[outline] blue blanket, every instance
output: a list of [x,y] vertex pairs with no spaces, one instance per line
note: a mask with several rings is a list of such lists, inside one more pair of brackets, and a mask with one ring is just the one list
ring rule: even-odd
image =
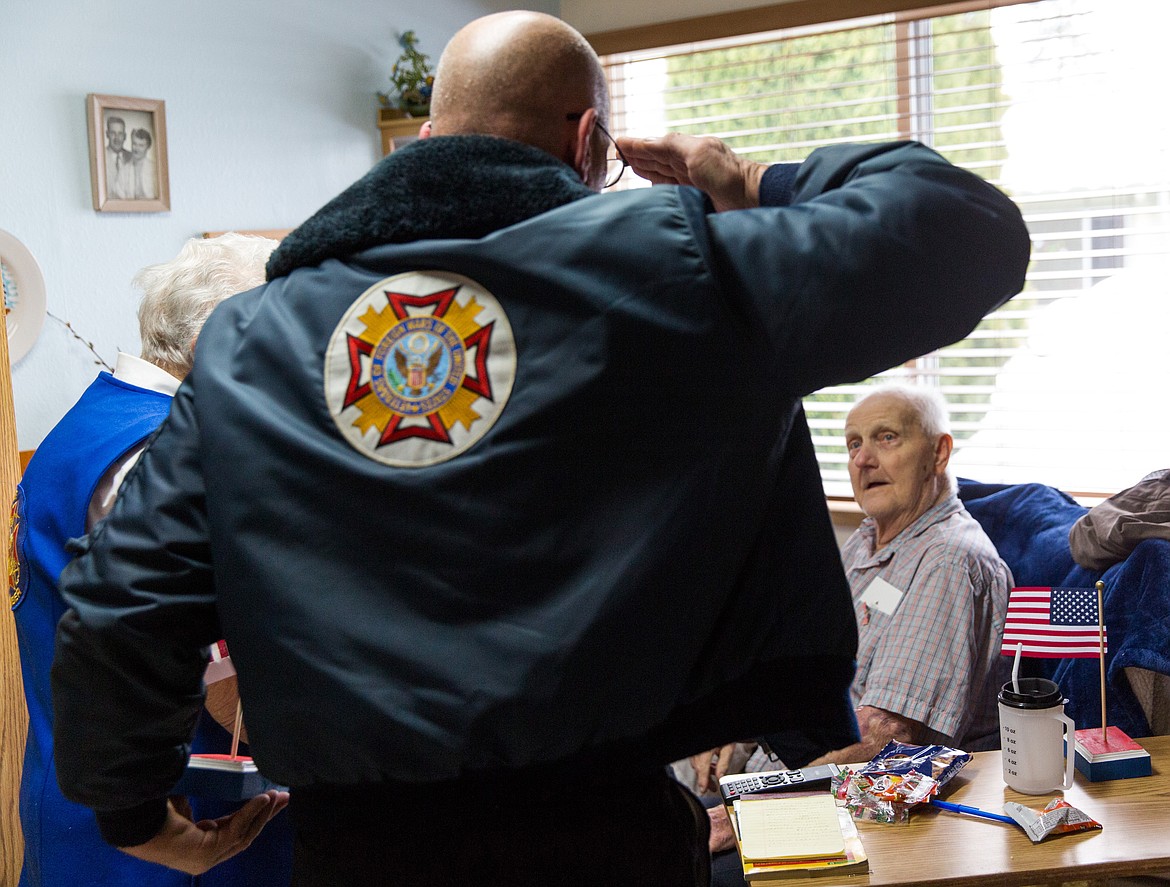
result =
[[[1149,735],[1151,729],[1122,669],[1135,666],[1170,675],[1170,540],[1147,540],[1140,543],[1126,560],[1098,573],[1075,564],[1070,553],[1067,536],[1071,525],[1088,510],[1057,489],[1039,484],[998,485],[959,479],[959,495],[968,511],[982,526],[1011,570],[1016,586],[1093,587],[1098,579],[1104,582],[1104,608],[1110,647],[1106,656],[1108,722],[1136,738]],[[1065,710],[1080,729],[1101,725],[1099,664],[1096,659],[1030,659],[1022,672],[1043,675],[1056,681],[1069,700]]]

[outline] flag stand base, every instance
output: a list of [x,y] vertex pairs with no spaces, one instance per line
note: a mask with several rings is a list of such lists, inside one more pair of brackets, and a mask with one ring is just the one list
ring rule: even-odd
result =
[[1101,728],[1088,728],[1075,731],[1075,764],[1078,771],[1091,782],[1096,782],[1152,775],[1152,764],[1150,754],[1120,728],[1109,726],[1103,742]]

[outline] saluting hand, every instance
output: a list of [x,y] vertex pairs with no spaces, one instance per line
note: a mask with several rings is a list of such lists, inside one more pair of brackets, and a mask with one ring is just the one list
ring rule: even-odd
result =
[[719,139],[671,133],[662,137],[649,139],[622,137],[617,142],[632,169],[639,175],[655,184],[677,184],[697,187],[709,196],[717,211],[759,207],[759,182],[768,165],[742,158]]

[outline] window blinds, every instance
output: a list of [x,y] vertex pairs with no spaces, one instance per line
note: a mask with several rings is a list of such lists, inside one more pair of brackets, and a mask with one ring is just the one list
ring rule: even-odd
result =
[[668,131],[716,135],[747,156],[765,162],[798,161],[819,145],[916,137],[1002,188],[1021,205],[1033,239],[1033,257],[1024,291],[984,321],[968,339],[871,379],[818,392],[805,402],[828,495],[849,495],[842,431],[847,408],[867,386],[891,379],[938,387],[948,400],[957,447],[951,464],[959,475],[989,482],[1045,482],[1073,492],[1111,493],[1170,463],[1170,413],[1163,395],[1167,377],[1164,336],[1170,325],[1170,110],[1153,85],[1165,82],[1166,54],[1158,42],[1170,23],[1170,5],[1127,0],[1040,0],[1014,5],[958,4],[939,10],[893,14],[605,56],[612,97],[614,132],[647,136]]

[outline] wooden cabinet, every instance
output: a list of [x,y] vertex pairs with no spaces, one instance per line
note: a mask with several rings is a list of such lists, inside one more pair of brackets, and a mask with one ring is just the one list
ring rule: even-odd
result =
[[398,116],[402,113],[392,108],[379,108],[377,124],[381,134],[381,142],[384,157],[396,148],[416,139],[420,128],[427,118],[423,117],[408,117]]

